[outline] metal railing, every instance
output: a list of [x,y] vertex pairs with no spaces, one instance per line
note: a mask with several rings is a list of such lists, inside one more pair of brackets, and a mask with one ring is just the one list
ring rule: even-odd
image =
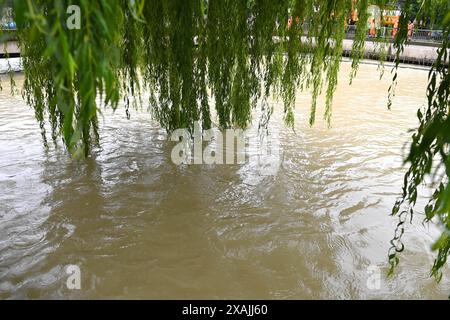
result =
[[[442,30],[413,29],[408,31],[408,41],[412,42],[433,43],[442,43],[444,38],[444,34]],[[379,38],[387,40],[394,40],[398,30],[393,27],[382,27],[374,30],[371,35],[371,30],[367,28],[367,39],[374,39]],[[356,32],[356,25],[350,25],[346,27],[346,39],[354,39]]]
[[[408,32],[408,41],[413,42],[420,43],[442,43],[444,38],[444,32],[441,30],[414,29]],[[392,27],[382,27],[374,30],[375,35],[368,27],[367,32],[367,39],[374,39],[378,38],[386,40],[394,40],[395,36],[397,32],[396,28]],[[354,39],[356,34],[356,25],[347,25],[346,28],[346,39]],[[11,32],[17,31],[15,22],[13,22],[6,24],[0,24],[0,30]],[[303,26],[305,33],[309,32],[308,31],[308,25],[306,22]],[[450,34],[449,37],[450,40]]]

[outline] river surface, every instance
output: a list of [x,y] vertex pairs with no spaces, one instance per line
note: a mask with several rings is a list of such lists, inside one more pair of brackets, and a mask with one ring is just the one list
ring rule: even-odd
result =
[[[101,123],[101,148],[84,162],[72,161],[61,147],[44,150],[33,112],[18,95],[11,96],[7,81],[3,80],[3,90],[0,94],[0,299],[88,298],[213,299],[231,298],[268,299],[288,298],[377,299],[446,299],[450,291],[450,283],[446,277],[438,284],[428,276],[434,258],[429,248],[437,234],[435,229],[421,224],[423,217],[418,215],[405,236],[407,246],[394,277],[387,279],[387,254],[397,218],[389,217],[390,210],[401,190],[403,173],[402,162],[403,148],[417,122],[416,117],[417,108],[425,103],[427,71],[401,68],[398,90],[392,111],[386,109],[387,92],[390,82],[389,74],[379,82],[377,66],[363,63],[352,86],[348,86],[349,64],[344,62],[336,95],[331,129],[319,118],[314,128],[308,126],[310,95],[298,92],[295,132],[285,126],[279,112],[274,114],[269,129],[279,140],[278,158],[261,163],[250,162],[240,165],[209,165],[177,166],[170,161],[173,144],[145,110],[132,112],[131,120],[127,120],[123,108],[115,112],[105,111]],[[78,266],[81,272],[81,290],[68,290],[66,268],[70,265]],[[16,84],[21,87],[24,76],[16,74]],[[258,151],[250,146],[249,153]]]

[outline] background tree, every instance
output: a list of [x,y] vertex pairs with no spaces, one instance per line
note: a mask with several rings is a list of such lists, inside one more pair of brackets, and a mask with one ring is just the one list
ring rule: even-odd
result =
[[410,11],[411,9],[411,16],[418,24],[421,20],[422,22],[421,28],[440,29],[444,27],[443,23],[447,12],[446,12],[445,8],[449,5],[449,0],[416,0],[411,2]]

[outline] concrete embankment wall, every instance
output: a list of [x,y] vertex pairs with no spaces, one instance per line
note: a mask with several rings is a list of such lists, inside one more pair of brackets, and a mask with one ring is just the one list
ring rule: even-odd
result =
[[3,58],[7,53],[11,56],[19,56],[20,54],[20,50],[17,41],[11,41],[6,43],[6,47],[4,44],[0,44],[0,57]]
[[[438,48],[435,44],[425,44],[410,44],[406,45],[400,59],[402,63],[425,65],[431,65],[436,60],[438,56],[437,52]],[[384,44],[378,43],[371,41],[366,41],[365,46],[365,54],[364,58],[369,59],[374,59],[378,60],[380,57],[380,52],[385,52],[385,59],[388,61],[394,61],[396,57],[396,51],[392,43]],[[3,45],[0,46],[0,58],[4,58],[7,52],[12,57],[20,57],[20,50],[17,41],[12,41],[7,43],[6,47]],[[343,42],[344,56],[349,57],[351,54],[353,44],[353,40],[347,39]],[[4,73],[6,71],[1,66],[5,64],[0,62],[0,73]],[[381,46],[385,46],[383,50],[381,50]],[[19,69],[14,71],[20,71]]]
[[[20,56],[20,50],[17,41],[11,41],[6,44],[6,47],[4,44],[0,44],[0,74],[4,74],[11,71],[18,72],[22,71],[21,61]],[[2,59],[6,57],[6,52],[10,59]]]
[[[438,56],[438,46],[431,44],[407,44],[404,48],[404,50],[400,57],[400,62],[403,63],[426,65],[432,65],[436,60]],[[383,44],[370,41],[366,41],[365,46],[365,59],[379,59],[381,52],[384,52],[386,61],[394,61],[396,58],[396,50],[394,47],[393,43]],[[343,44],[344,52],[344,56],[350,57],[353,44],[353,40],[349,40],[345,39]]]

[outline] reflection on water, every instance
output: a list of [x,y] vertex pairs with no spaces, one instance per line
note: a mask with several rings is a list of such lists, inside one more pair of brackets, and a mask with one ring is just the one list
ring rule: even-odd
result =
[[[280,139],[281,164],[276,172],[268,172],[253,164],[226,166],[174,166],[170,160],[172,144],[146,112],[135,112],[129,122],[122,111],[114,115],[107,110],[101,124],[102,148],[83,163],[72,162],[61,148],[44,151],[32,110],[17,96],[11,97],[7,87],[0,94],[0,298],[390,298],[444,298],[448,296],[449,283],[446,279],[438,286],[428,275],[433,255],[428,251],[434,235],[433,229],[422,227],[420,216],[407,234],[408,246],[396,277],[385,280],[387,253],[396,219],[389,217],[390,209],[402,187],[402,148],[408,140],[408,130],[416,125],[415,115],[418,106],[423,105],[427,76],[426,71],[403,69],[393,111],[386,111],[386,94],[390,79],[377,80],[376,66],[363,65],[352,87],[347,86],[348,64],[344,64],[334,107],[333,127],[329,130],[321,120],[311,129],[307,124],[310,96],[298,93],[296,132],[284,127],[279,113],[272,118],[271,127]],[[66,288],[66,265],[79,265],[82,273],[82,291],[70,291]],[[372,290],[367,286],[369,266],[380,266],[383,277],[379,289]]]

